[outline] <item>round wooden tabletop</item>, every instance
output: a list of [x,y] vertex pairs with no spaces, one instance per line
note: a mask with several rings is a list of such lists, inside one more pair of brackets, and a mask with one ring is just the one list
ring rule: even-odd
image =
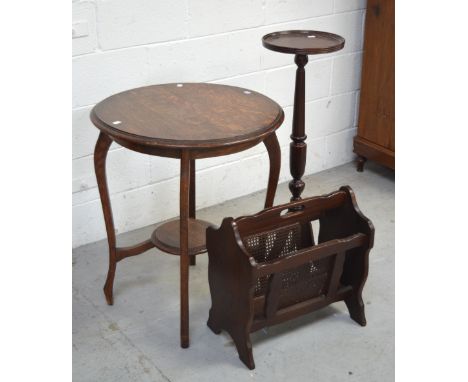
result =
[[224,85],[200,83],[173,83],[132,89],[112,96],[97,104],[91,112],[91,119],[98,128],[120,143],[132,142],[139,145],[158,147],[164,149],[199,149],[229,146],[258,140],[276,130],[283,123],[284,115],[282,108],[271,99],[255,91]]
[[338,35],[331,33],[321,31],[301,30],[289,30],[270,33],[262,37],[263,46],[271,50],[284,53],[307,55],[326,53],[328,53],[340,50],[344,47],[345,39]]

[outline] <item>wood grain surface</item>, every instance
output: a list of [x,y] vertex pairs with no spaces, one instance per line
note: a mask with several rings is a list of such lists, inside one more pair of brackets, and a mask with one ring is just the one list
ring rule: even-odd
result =
[[283,111],[279,105],[268,97],[251,90],[223,85],[199,83],[174,83],[137,88],[114,95],[97,104],[91,112],[91,119],[97,127],[114,137],[141,144],[158,146],[164,148],[193,148],[235,144],[257,139],[263,135],[267,135],[280,126],[284,118]]
[[365,25],[364,50],[359,110],[358,132],[354,140],[354,152],[359,155],[357,166],[358,171],[362,171],[367,159],[375,161],[392,169],[395,169],[395,0],[368,0]]

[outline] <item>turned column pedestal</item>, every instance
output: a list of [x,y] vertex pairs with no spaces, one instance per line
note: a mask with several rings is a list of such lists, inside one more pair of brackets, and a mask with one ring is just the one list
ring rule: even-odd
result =
[[[292,194],[291,201],[297,201],[301,199],[301,195],[304,189],[305,185],[302,179],[305,171],[307,153],[307,149],[305,129],[305,67],[308,62],[308,55],[328,53],[340,50],[344,47],[345,41],[343,37],[331,33],[318,31],[296,30],[286,31],[275,32],[265,35],[262,39],[263,46],[273,51],[295,55],[295,62],[297,66],[295,85],[293,117],[290,151],[290,171],[292,178],[289,184],[289,188]],[[293,209],[300,209],[302,206],[298,206]]]

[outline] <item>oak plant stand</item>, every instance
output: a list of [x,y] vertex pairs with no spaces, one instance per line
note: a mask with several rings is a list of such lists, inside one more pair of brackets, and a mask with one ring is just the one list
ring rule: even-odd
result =
[[[189,347],[189,297],[188,284],[189,262],[195,266],[195,256],[206,251],[205,232],[210,223],[196,219],[195,209],[195,160],[240,152],[263,142],[268,150],[270,169],[265,207],[273,206],[280,168],[280,150],[275,131],[283,122],[284,114],[280,106],[270,99],[256,92],[236,87],[197,83],[175,83],[137,88],[114,95],[97,104],[91,112],[91,120],[100,131],[94,154],[95,171],[103,210],[109,247],[109,266],[104,292],[108,304],[113,305],[113,286],[117,263],[127,257],[140,254],[154,247],[171,254],[180,256],[180,334],[181,348]],[[128,149],[146,154],[180,159],[180,195],[173,195],[174,199],[180,198],[180,219],[157,226],[150,239],[130,247],[117,247],[112,211],[106,178],[106,159],[109,148],[113,141]]]
[[[338,191],[322,196],[309,198],[266,209],[254,215],[237,218],[225,218],[219,230],[212,227],[207,229],[207,242],[209,261],[209,282],[212,304],[207,325],[218,335],[224,329],[230,334],[237,348],[240,358],[250,370],[255,367],[249,334],[267,326],[275,325],[342,300],[346,303],[351,318],[362,326],[366,325],[362,291],[367,278],[369,250],[373,247],[374,231],[372,223],[360,212],[351,187],[345,186]],[[311,223],[317,219],[320,224],[317,243],[315,243]]]
[[[273,51],[295,55],[295,62],[297,66],[296,75],[294,101],[292,129],[290,149],[290,172],[293,179],[289,182],[289,188],[292,194],[291,201],[296,201],[301,199],[301,193],[303,192],[305,185],[302,179],[305,170],[307,149],[305,129],[305,67],[308,62],[308,55],[328,53],[334,52],[340,50],[344,47],[345,41],[343,37],[328,32],[304,30],[290,30],[286,31],[274,32],[263,36],[262,41],[264,47]],[[296,206],[295,209],[300,208]]]

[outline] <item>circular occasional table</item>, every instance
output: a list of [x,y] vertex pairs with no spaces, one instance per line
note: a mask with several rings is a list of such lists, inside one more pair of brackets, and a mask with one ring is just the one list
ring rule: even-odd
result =
[[[108,304],[113,305],[113,284],[117,262],[127,257],[137,255],[151,248],[156,247],[168,253],[180,256],[180,325],[181,345],[184,349],[189,346],[189,312],[188,285],[189,263],[195,265],[195,255],[206,251],[205,232],[210,223],[195,218],[195,160],[240,152],[263,142],[269,155],[270,167],[265,207],[272,206],[278,181],[280,168],[280,150],[275,131],[283,122],[284,114],[280,106],[269,98],[257,92],[232,86],[198,83],[174,83],[137,88],[114,95],[98,103],[91,112],[91,120],[100,131],[94,154],[95,171],[103,210],[109,247],[109,268],[104,290]],[[117,247],[112,213],[106,177],[105,166],[108,149],[113,141],[128,149],[147,154],[180,159],[180,219],[159,225],[148,240],[130,247]]]
[[[301,30],[291,30],[270,33],[262,37],[262,42],[264,47],[273,51],[295,55],[295,62],[297,66],[295,88],[291,141],[290,148],[290,172],[293,179],[289,182],[289,188],[292,194],[291,201],[301,200],[300,196],[305,186],[304,182],[301,179],[305,171],[307,147],[305,141],[307,137],[305,133],[305,72],[304,68],[308,61],[308,55],[328,53],[334,52],[342,49],[345,43],[345,39],[338,35],[331,33],[321,31]],[[300,209],[300,206],[295,209]]]

